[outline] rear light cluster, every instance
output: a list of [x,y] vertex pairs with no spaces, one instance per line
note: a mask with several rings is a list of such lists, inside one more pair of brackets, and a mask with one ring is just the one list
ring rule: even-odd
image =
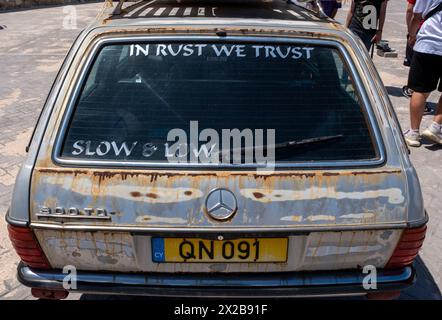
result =
[[424,241],[427,228],[426,226],[421,226],[423,227],[408,229],[404,230],[397,246],[385,268],[399,268],[411,265],[413,261],[417,256],[419,251],[422,246]]
[[24,227],[19,227],[8,225],[8,229],[9,237],[15,250],[23,262],[27,265],[32,268],[43,269],[50,269],[51,267],[46,257],[41,249],[35,236],[30,228]]

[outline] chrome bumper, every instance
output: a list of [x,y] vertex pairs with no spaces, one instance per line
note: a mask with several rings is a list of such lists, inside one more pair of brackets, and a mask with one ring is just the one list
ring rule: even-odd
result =
[[[413,284],[415,277],[415,272],[412,266],[397,270],[377,270],[377,289],[367,291],[362,287],[363,280],[366,275],[361,272],[355,271],[306,272],[251,274],[130,274],[117,273],[77,272],[77,289],[68,291],[87,293],[181,297],[294,297],[337,296],[350,295],[364,295],[368,293],[403,290]],[[21,263],[18,267],[18,280],[23,284],[29,287],[54,290],[63,289],[63,279],[67,276],[60,270],[33,270]]]

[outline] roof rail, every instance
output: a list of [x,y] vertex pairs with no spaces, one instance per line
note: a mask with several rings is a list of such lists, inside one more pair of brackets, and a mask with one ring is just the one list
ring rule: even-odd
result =
[[[326,18],[327,16],[324,12],[320,4],[320,0],[287,0],[287,3],[289,3],[306,9],[317,15],[320,18]],[[111,16],[117,15],[121,14],[123,10],[122,9],[123,5],[125,2],[129,2],[129,0],[118,0],[118,3],[114,10],[112,11]],[[133,0],[131,1],[135,3],[138,2],[143,1],[145,0]],[[110,2],[112,5],[112,0],[105,0],[105,2]]]

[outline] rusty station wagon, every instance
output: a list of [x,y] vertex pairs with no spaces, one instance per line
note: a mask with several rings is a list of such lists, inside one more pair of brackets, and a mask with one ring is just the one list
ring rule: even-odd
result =
[[[424,209],[420,186],[388,95],[363,44],[348,29],[316,12],[282,0],[230,1],[158,1],[120,2],[115,9],[105,9],[99,19],[79,35],[63,64],[47,100],[29,146],[27,158],[19,174],[7,218],[10,238],[21,260],[17,278],[38,297],[65,298],[69,291],[129,295],[229,297],[305,297],[359,295],[378,297],[397,293],[411,285],[416,277],[412,264],[425,238],[427,216]],[[219,148],[215,151],[205,143],[227,130],[240,135],[239,141],[262,140],[257,133],[264,133],[274,150],[273,161],[259,161],[255,149],[239,146],[240,154],[255,150],[250,160],[235,162],[229,156],[235,145]],[[364,287],[364,280],[372,269],[376,270],[375,286]],[[214,156],[225,161],[192,161],[192,155]],[[76,274],[66,283],[67,270]],[[177,133],[191,136],[184,143]],[[187,147],[196,145],[197,154]]]

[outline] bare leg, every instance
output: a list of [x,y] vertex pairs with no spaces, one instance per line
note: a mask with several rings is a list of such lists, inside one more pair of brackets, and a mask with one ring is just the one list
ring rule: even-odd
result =
[[[422,119],[424,111],[426,101],[430,94],[431,93],[424,93],[414,92],[411,99],[410,104],[410,111],[411,129],[416,130],[418,130],[420,126]],[[441,119],[442,121],[442,116]]]
[[440,124],[441,126],[442,120],[442,95],[439,100],[438,107],[437,111],[433,120],[434,122],[426,129],[422,132],[422,136],[431,141],[437,143],[437,144],[442,145],[442,134]]
[[435,114],[433,121],[438,122],[436,123],[442,124],[442,94],[441,96],[438,103],[438,107]]

